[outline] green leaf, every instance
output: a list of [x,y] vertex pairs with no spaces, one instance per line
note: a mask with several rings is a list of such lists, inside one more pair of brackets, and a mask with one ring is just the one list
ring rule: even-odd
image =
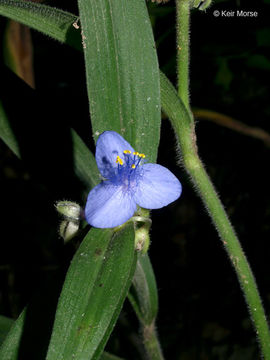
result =
[[20,156],[19,147],[9,122],[1,100],[0,101],[0,137],[6,144],[15,154],[16,156],[20,158]]
[[132,282],[132,286],[128,295],[128,297],[139,319],[143,325],[150,325],[154,322],[157,315],[158,309],[158,299],[157,288],[154,274],[152,266],[149,258],[147,254],[141,255],[138,258],[135,274]]
[[[83,155],[85,160],[80,163],[79,159],[78,162],[78,172],[81,172],[80,173],[79,177],[85,181],[87,185],[88,180],[90,183],[89,176],[90,172],[88,170],[81,168],[85,165],[85,161],[86,161],[88,157],[87,152],[90,152],[89,151],[86,146],[82,143]],[[144,314],[155,314],[155,307],[154,305],[155,301],[153,301],[154,297],[153,296],[150,302],[150,304],[152,300],[152,305],[151,304],[146,306],[143,300],[144,299],[140,299],[140,295],[136,295],[136,300],[139,307],[140,309],[140,306],[145,309],[148,307],[148,312],[144,310],[141,311],[146,313]],[[51,20],[48,18],[44,17],[43,21],[46,21],[48,25]],[[57,37],[57,33],[54,33],[55,39],[61,41],[61,37],[60,35],[58,39]],[[66,36],[65,42],[70,44],[71,45],[69,42],[69,38],[67,37]],[[32,22],[31,18],[28,24],[30,27],[31,25],[31,20]],[[59,16],[59,20],[61,16],[61,14],[60,13]],[[78,153],[79,158],[80,158],[79,151]],[[147,318],[150,319],[151,315]],[[74,146],[75,150],[77,146]],[[74,154],[74,158],[76,159],[76,157]],[[94,179],[93,183],[93,185],[95,181]],[[151,311],[151,306],[152,306],[152,310]],[[156,303],[156,307],[157,309],[157,305]],[[42,31],[41,29],[38,30]],[[81,142],[81,140],[78,141]],[[154,294],[154,292],[151,293]],[[38,23],[37,26],[38,28]],[[141,305],[140,303],[141,300]]]
[[[189,127],[189,116],[184,106],[177,96],[176,91],[168,79],[165,74],[160,71],[159,73],[160,77],[160,86],[161,100],[162,108],[170,118],[175,118],[177,114],[181,113],[188,127]],[[41,22],[36,22],[32,16],[28,16],[28,14],[22,11],[21,7],[16,7],[18,13],[25,24],[45,34],[45,35],[49,35],[49,28],[54,24],[55,20],[51,17],[46,17],[46,12],[41,9],[46,6],[40,4],[36,9],[41,17]],[[56,40],[61,41],[73,47],[76,47],[74,43],[71,40],[66,34],[67,32],[66,27],[68,23],[67,19],[64,13],[60,10],[54,8],[53,11],[58,20],[58,25],[59,31],[55,32],[50,35]],[[12,18],[4,5],[3,5],[6,0],[0,0],[0,13],[7,17]],[[24,1],[14,1],[9,0],[8,3],[10,7],[14,6],[15,8],[17,3],[24,3]],[[72,26],[72,23],[78,19],[76,16],[69,13],[70,19],[69,25]],[[177,104],[177,111],[174,110],[175,106],[175,101]],[[42,22],[46,23],[45,27]]]
[[[140,0],[99,0],[92,2],[81,0],[80,5],[81,11],[84,15],[81,18],[84,39],[88,89],[90,100],[92,125],[95,139],[102,131],[111,129],[119,132],[132,144],[135,149],[146,154],[149,162],[155,162],[159,140],[160,124],[160,89],[158,71],[158,66],[151,26],[144,1]],[[0,14],[23,23],[59,41],[70,45],[77,49],[81,48],[81,38],[76,41],[70,34],[80,34],[80,29],[76,30],[73,25],[78,18],[74,15],[45,5],[16,0],[0,0]]]
[[71,134],[73,146],[73,155],[74,171],[75,173],[85,186],[88,191],[95,186],[100,182],[100,178],[94,155],[92,153],[85,144],[77,133],[73,130],[71,130]]
[[193,125],[193,120],[190,114],[184,105],[183,101],[179,98],[176,90],[164,73],[160,71],[161,96],[162,104],[162,109],[168,117],[178,132],[179,128],[177,119],[182,119],[183,126],[185,126],[185,131],[190,131]]
[[0,345],[2,344],[8,333],[10,329],[14,322],[14,320],[4,316],[0,315]]
[[49,6],[31,2],[30,1],[14,0],[0,0],[0,15],[4,16],[17,21],[41,32],[61,42],[66,42],[76,49],[81,49],[81,38],[80,33],[73,25],[78,18],[72,14]]
[[134,225],[130,224],[114,234],[111,229],[103,230],[92,228],[76,253],[69,268],[59,301],[52,335],[46,360],[77,359],[98,359],[115,324],[133,277],[136,263],[136,255],[134,249]]
[[[9,360],[14,359],[14,360],[18,358],[18,353],[21,340],[22,333],[25,326],[25,315],[27,311],[26,308],[15,322],[13,319],[0,315],[0,346],[8,335],[9,339],[6,343],[4,348],[0,349],[0,353],[1,359]],[[123,360],[122,358],[118,357],[107,352],[103,352],[99,360]],[[10,330],[13,325],[12,332]],[[9,354],[7,351],[9,348]],[[4,352],[3,350],[7,350]]]
[[17,360],[18,358],[20,344],[20,340],[23,332],[24,324],[26,313],[25,309],[19,317],[13,324],[9,332],[6,336],[2,345],[0,349],[0,359],[11,360]]
[[[17,12],[17,21],[22,22],[30,27],[35,29],[46,35],[50,35],[54,39],[58,41],[63,42],[75,48],[78,48],[67,34],[67,31],[78,18],[74,15],[70,13],[64,12],[53,7],[53,12],[54,16],[47,17],[44,9],[48,7],[39,3],[35,9],[39,16],[41,21],[39,23],[31,14],[30,10],[28,15],[23,9],[23,5],[17,6],[18,3],[25,3],[25,1],[13,0],[0,0],[0,14],[9,18],[15,19],[12,15],[12,11],[7,11],[11,8],[16,8]],[[174,95],[172,98],[174,102],[175,96],[175,90],[171,84],[166,76],[160,71],[160,76],[161,80],[160,85],[162,108],[168,110],[168,106],[171,107],[170,101],[169,100],[171,91]],[[58,27],[58,31],[50,33],[50,28],[54,25],[55,21],[54,17],[57,18]],[[178,107],[180,107],[184,117],[187,115],[182,103],[178,101]],[[5,3],[9,5],[5,7]],[[70,20],[67,20],[68,16]],[[169,94],[168,89],[170,89]],[[35,5],[31,3],[33,6]],[[172,116],[174,117],[174,113]]]
[[92,127],[95,140],[104,130],[113,130],[125,137],[137,151],[145,153],[150,162],[156,161],[160,130],[160,95],[158,65],[153,36],[145,1],[141,0],[78,0],[84,48],[88,94],[89,98]]

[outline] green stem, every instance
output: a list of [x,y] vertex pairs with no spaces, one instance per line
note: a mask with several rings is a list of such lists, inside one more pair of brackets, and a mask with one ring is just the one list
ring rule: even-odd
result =
[[250,312],[255,328],[258,340],[265,360],[270,360],[270,334],[264,311],[255,280],[247,260],[237,237],[211,181],[208,176],[197,153],[196,142],[196,137],[194,129],[194,124],[187,110],[171,84],[165,76],[161,73],[161,95],[163,111],[167,114],[171,122],[180,145],[182,160],[185,167],[214,224],[217,230],[234,268],[236,272]]
[[158,340],[154,322],[153,321],[151,325],[144,325],[143,328],[143,339],[144,343],[147,353],[149,359],[152,360],[164,360],[164,359],[160,345]]
[[176,27],[177,47],[177,62],[178,84],[178,95],[182,100],[187,109],[189,109],[189,43],[190,3],[189,5],[190,0],[176,0],[177,28]]
[[189,0],[176,0],[177,10],[177,45],[178,55],[177,59],[178,77],[178,94],[180,98],[177,99],[177,95],[174,90],[165,77],[161,76],[162,102],[163,109],[167,114],[171,121],[180,145],[182,158],[185,167],[190,176],[193,183],[204,203],[221,239],[236,272],[250,312],[251,317],[255,326],[256,332],[265,360],[270,360],[270,334],[264,311],[255,280],[247,260],[232,226],[211,181],[208,176],[197,153],[196,140],[193,117],[190,111],[189,104],[189,76],[188,72],[189,60],[189,19],[190,15],[189,4]]

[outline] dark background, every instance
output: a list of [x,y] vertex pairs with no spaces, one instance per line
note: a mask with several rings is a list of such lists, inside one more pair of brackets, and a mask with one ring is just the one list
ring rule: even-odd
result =
[[[35,90],[30,88],[7,68],[2,56],[0,94],[19,140],[23,161],[18,160],[4,143],[0,142],[0,194],[2,211],[0,257],[0,314],[16,318],[26,304],[33,300],[42,291],[50,316],[66,269],[77,245],[76,241],[64,246],[57,233],[58,219],[54,206],[56,200],[67,199],[81,202],[81,186],[73,176],[70,146],[69,126],[74,127],[93,151],[93,144],[89,143],[91,135],[82,54],[33,31]],[[183,193],[180,199],[166,208],[152,212],[152,243],[149,252],[157,279],[160,307],[157,323],[160,338],[166,359],[193,360],[251,360],[259,358],[255,335],[241,291],[227,255],[203,206],[181,164],[181,154],[176,156],[176,146],[169,122],[164,117],[159,152],[159,163],[167,166],[182,181]],[[207,109],[228,115],[248,125],[262,128],[270,133],[269,73],[270,69],[269,52],[270,40],[269,15],[270,1],[247,1],[217,1],[205,12],[192,9],[190,78],[191,103],[194,108]],[[270,269],[269,258],[270,202],[269,147],[262,141],[198,118],[196,128],[199,152],[232,221],[254,272],[267,314],[270,308]],[[164,5],[148,3],[159,57],[160,67],[174,83],[176,82],[175,19],[175,4],[171,1]],[[137,334],[138,323],[127,301],[107,348],[127,359],[138,359],[140,351],[139,338]],[[258,18],[214,17],[213,10],[257,10]],[[56,1],[49,4],[77,14],[75,3]],[[0,18],[0,29],[3,42],[6,20]],[[45,319],[46,309],[41,307]]]

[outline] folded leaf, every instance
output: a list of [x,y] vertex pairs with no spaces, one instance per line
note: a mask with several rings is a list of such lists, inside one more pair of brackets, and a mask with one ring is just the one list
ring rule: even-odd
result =
[[143,325],[150,325],[154,322],[157,315],[158,307],[158,297],[156,284],[153,270],[148,254],[140,255],[138,258],[136,269],[128,297],[139,319]]

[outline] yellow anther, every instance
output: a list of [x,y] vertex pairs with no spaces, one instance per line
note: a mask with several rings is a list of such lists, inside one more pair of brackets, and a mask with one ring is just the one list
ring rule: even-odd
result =
[[126,154],[131,154],[131,151],[129,150],[124,150],[123,153]]
[[133,155],[138,156],[140,155],[139,152],[133,152]]
[[119,165],[123,165],[123,160],[118,156],[117,155],[116,163],[121,164]]
[[145,154],[142,153],[138,155],[139,157],[144,158],[145,158]]
[[132,164],[131,168],[132,166],[132,169],[134,169],[136,168],[135,164]]

